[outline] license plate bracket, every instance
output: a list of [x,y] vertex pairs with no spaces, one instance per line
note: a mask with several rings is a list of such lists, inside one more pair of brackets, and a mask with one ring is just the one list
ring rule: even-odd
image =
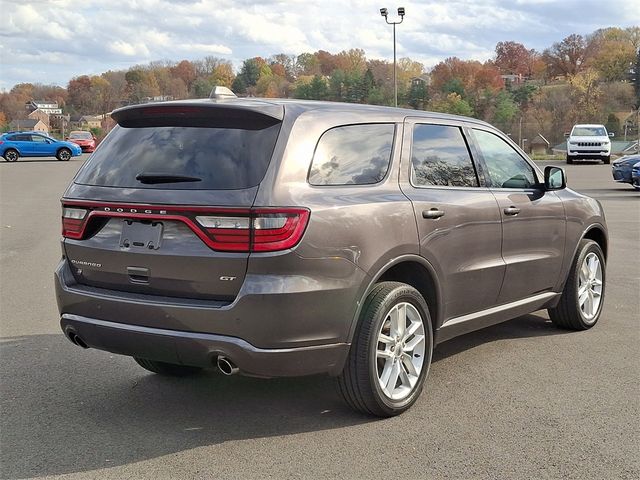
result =
[[162,237],[163,225],[161,222],[143,222],[125,219],[122,223],[122,231],[120,239],[120,247],[126,249],[140,249],[155,250],[159,249]]

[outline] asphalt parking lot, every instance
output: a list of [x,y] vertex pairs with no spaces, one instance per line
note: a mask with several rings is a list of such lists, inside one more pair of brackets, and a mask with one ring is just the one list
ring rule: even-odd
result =
[[214,479],[255,478],[604,479],[638,479],[640,470],[640,193],[612,181],[609,165],[587,164],[567,166],[570,187],[600,199],[605,208],[611,236],[605,307],[599,324],[589,332],[571,333],[553,328],[545,312],[537,312],[439,345],[423,396],[409,412],[394,419],[378,420],[356,414],[343,405],[328,377],[262,380],[208,373],[184,380],[167,379],[149,374],[128,358],[94,350],[83,350],[66,341],[59,329],[52,274],[60,255],[60,207],[58,199],[84,158],[76,158],[69,162],[30,160],[0,164],[0,478],[201,478]]

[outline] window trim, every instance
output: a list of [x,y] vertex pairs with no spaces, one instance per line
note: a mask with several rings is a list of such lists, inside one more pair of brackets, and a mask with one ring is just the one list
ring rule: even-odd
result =
[[[438,121],[421,121],[421,119],[416,119],[408,124],[411,126],[409,133],[410,147],[408,159],[409,168],[408,177],[409,183],[413,188],[420,189],[440,189],[442,188],[453,189],[475,190],[484,187],[484,175],[481,182],[481,176],[473,155],[470,142],[467,138],[465,124],[449,123]],[[476,186],[461,186],[439,185],[416,185],[413,181],[413,176],[414,169],[412,157],[414,146],[414,128],[418,125],[432,125],[457,128],[460,132],[468,152],[469,158],[473,167],[477,184]]]
[[[313,150],[306,177],[306,182],[308,186],[315,188],[340,188],[369,187],[385,183],[389,177],[393,168],[393,162],[396,145],[396,141],[398,134],[398,122],[390,121],[380,121],[376,122],[352,123],[347,124],[335,125],[323,131],[319,136]],[[311,171],[313,166],[316,153],[321,140],[325,134],[334,129],[353,126],[365,126],[368,125],[389,125],[393,126],[393,130],[391,148],[387,169],[384,176],[377,182],[371,183],[349,184],[315,184],[311,183],[310,178]]]
[[[483,125],[468,125],[468,131],[469,139],[473,146],[474,152],[478,161],[482,166],[484,178],[484,186],[492,190],[519,191],[524,191],[539,190],[541,185],[540,179],[541,173],[538,168],[521,150],[510,138],[505,136],[502,132],[487,127]],[[473,130],[477,130],[492,134],[502,140],[511,147],[514,152],[530,167],[533,173],[535,181],[534,185],[524,188],[512,187],[496,187],[491,185],[491,177],[484,157],[480,148],[476,137]]]

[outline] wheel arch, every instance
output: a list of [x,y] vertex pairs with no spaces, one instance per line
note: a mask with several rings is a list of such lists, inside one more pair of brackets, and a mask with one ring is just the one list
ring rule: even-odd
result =
[[[593,224],[586,229],[581,239],[589,239],[595,241],[599,245],[603,252],[606,261],[608,254],[608,237],[603,226],[599,224]],[[575,258],[575,251],[574,256]]]
[[348,342],[351,343],[359,320],[361,309],[367,296],[379,281],[398,281],[409,285],[417,289],[428,304],[434,336],[442,322],[442,294],[435,268],[424,258],[416,255],[404,255],[394,259],[383,266],[372,278],[359,300],[349,333]]

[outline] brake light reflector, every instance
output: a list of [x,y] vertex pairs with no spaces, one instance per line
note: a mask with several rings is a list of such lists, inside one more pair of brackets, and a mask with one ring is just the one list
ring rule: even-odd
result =
[[62,220],[62,234],[64,237],[80,239],[83,233],[85,220],[88,212],[87,209],[79,208],[63,207]]
[[308,223],[309,211],[305,209],[256,209],[253,221],[253,234],[252,251],[257,252],[269,252],[283,250],[294,247],[300,241]]

